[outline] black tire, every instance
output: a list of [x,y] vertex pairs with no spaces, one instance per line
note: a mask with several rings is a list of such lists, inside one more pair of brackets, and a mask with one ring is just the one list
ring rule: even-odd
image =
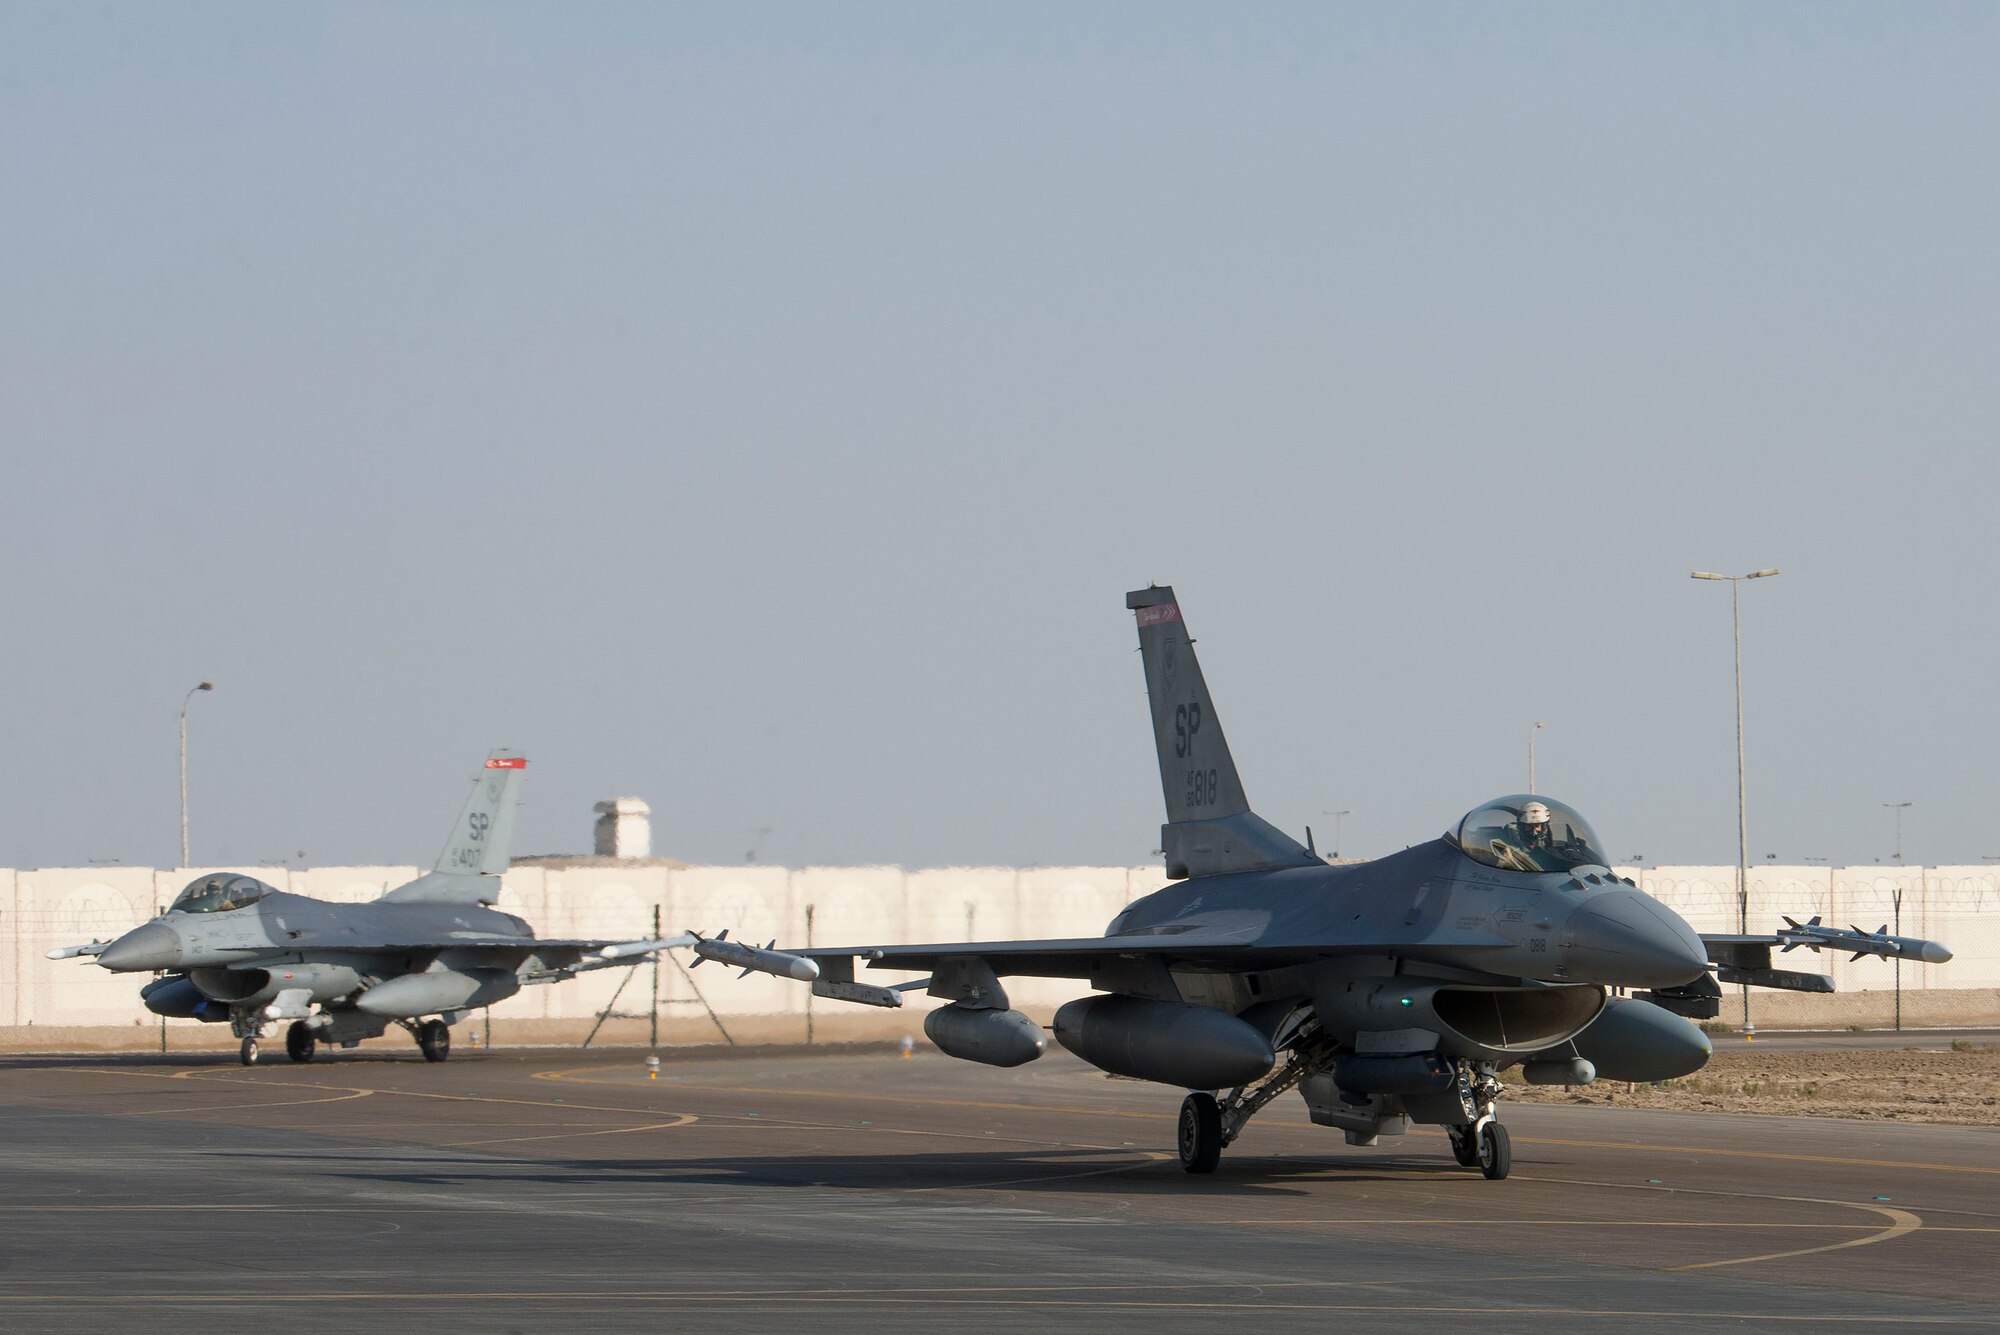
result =
[[290,1060],[296,1063],[311,1062],[316,1052],[317,1040],[311,1029],[302,1021],[295,1021],[289,1026],[286,1036],[286,1052]]
[[1206,1092],[1193,1092],[1185,1098],[1181,1107],[1178,1125],[1178,1149],[1182,1166],[1188,1173],[1209,1173],[1216,1170],[1222,1149],[1222,1133],[1219,1107],[1213,1095]]
[[255,1036],[243,1038],[239,1050],[239,1059],[242,1065],[249,1066],[256,1064],[260,1055],[259,1043]]
[[1463,1167],[1473,1167],[1479,1163],[1479,1152],[1478,1143],[1469,1125],[1462,1127],[1446,1127],[1453,1157],[1456,1163]]
[[1505,1127],[1496,1121],[1489,1121],[1481,1129],[1478,1142],[1478,1153],[1479,1165],[1483,1176],[1489,1180],[1500,1180],[1507,1177],[1511,1169],[1511,1148],[1509,1135]]
[[433,1019],[424,1022],[418,1029],[417,1040],[424,1059],[429,1062],[443,1062],[448,1058],[450,1050],[450,1028],[440,1020]]

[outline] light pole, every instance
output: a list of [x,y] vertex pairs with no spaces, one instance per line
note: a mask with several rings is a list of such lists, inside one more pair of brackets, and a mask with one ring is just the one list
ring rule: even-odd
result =
[[1913,805],[1911,801],[1884,803],[1882,805],[1893,810],[1895,814],[1895,847],[1894,860],[1899,866],[1904,863],[1901,831],[1903,810]]
[[1334,818],[1335,826],[1335,837],[1333,843],[1332,857],[1336,859],[1340,858],[1341,822],[1345,815],[1353,813],[1348,809],[1335,811],[1328,810],[1321,813]]
[[215,689],[212,682],[204,681],[189,689],[184,699],[179,718],[180,839],[180,868],[185,869],[189,864],[188,807],[187,792],[187,715],[189,706],[196,693],[211,692]]
[[1537,720],[1530,731],[1528,750],[1528,783],[1527,792],[1532,795],[1536,790],[1536,772],[1535,757],[1537,732],[1545,727],[1545,723]]
[[[1742,703],[1740,637],[1740,583],[1745,580],[1765,578],[1779,574],[1776,568],[1767,568],[1739,576],[1700,571],[1691,572],[1692,579],[1730,582],[1732,589],[1732,621],[1735,691],[1739,832],[1739,850],[1737,895],[1739,911],[1738,934],[1747,934],[1747,819],[1744,776],[1743,710]],[[1741,988],[1744,1025],[1749,1026],[1748,985]]]

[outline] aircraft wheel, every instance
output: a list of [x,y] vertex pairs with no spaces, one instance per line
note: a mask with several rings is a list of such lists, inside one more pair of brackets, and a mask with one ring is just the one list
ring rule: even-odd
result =
[[450,1049],[450,1028],[440,1020],[427,1020],[418,1028],[417,1041],[425,1060],[431,1062],[441,1062],[447,1059]]
[[260,1050],[258,1040],[254,1035],[243,1039],[239,1049],[239,1058],[242,1065],[249,1066],[256,1064],[259,1058]]
[[1478,1161],[1483,1176],[1490,1180],[1500,1180],[1508,1177],[1511,1167],[1511,1148],[1509,1135],[1505,1127],[1496,1121],[1490,1121],[1479,1131],[1478,1144]]
[[302,1063],[311,1061],[316,1053],[317,1041],[311,1029],[302,1021],[295,1021],[288,1028],[286,1038],[286,1054],[293,1062]]
[[1185,1171],[1192,1173],[1211,1173],[1218,1165],[1222,1147],[1222,1133],[1219,1107],[1213,1095],[1206,1092],[1193,1092],[1186,1097],[1181,1107],[1178,1125],[1178,1145],[1180,1161]]
[[1471,1167],[1479,1163],[1479,1146],[1470,1126],[1446,1128],[1454,1161],[1464,1167]]

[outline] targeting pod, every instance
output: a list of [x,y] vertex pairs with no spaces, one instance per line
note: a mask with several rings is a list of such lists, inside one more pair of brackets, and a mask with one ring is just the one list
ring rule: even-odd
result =
[[697,959],[693,968],[705,961],[711,960],[744,970],[744,974],[754,971],[811,983],[820,977],[819,965],[813,960],[773,949],[775,940],[763,948],[727,941],[727,929],[713,938],[702,938],[697,934],[693,946]]

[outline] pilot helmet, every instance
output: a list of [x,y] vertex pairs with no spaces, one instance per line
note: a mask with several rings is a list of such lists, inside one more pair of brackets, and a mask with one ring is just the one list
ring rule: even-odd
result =
[[1546,805],[1539,801],[1530,801],[1522,807],[1520,821],[1523,826],[1545,826],[1552,820],[1552,813]]

